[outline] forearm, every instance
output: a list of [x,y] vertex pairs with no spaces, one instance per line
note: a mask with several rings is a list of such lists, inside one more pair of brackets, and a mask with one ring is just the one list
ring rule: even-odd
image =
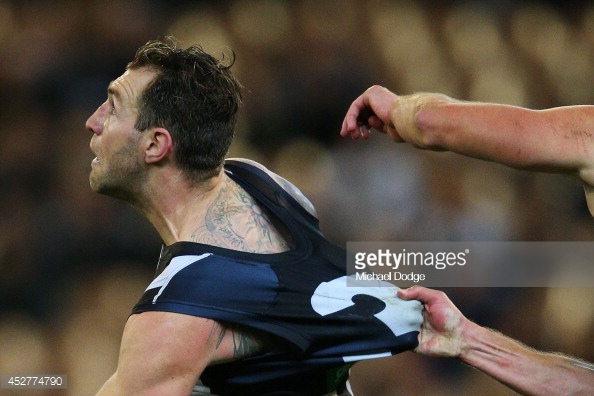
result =
[[484,328],[469,322],[464,331],[463,337],[465,344],[461,349],[460,359],[466,363],[480,370],[522,394],[533,395],[589,395],[594,394],[594,372],[591,364],[579,360],[556,354],[538,352],[497,332]]
[[426,149],[451,151],[467,156],[500,163],[511,167],[556,172],[575,172],[586,167],[594,154],[589,152],[589,147],[594,145],[592,139],[594,127],[594,107],[569,107],[538,111],[519,107],[497,104],[459,101],[440,94],[423,93],[405,96],[401,96],[394,102],[391,113],[391,119],[402,138],[415,146]]

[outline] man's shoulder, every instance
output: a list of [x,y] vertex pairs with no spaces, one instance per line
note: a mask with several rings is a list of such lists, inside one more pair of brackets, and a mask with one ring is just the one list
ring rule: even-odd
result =
[[265,166],[253,160],[242,158],[229,158],[228,161],[232,161],[244,163],[252,166],[264,172],[269,176],[282,188],[296,200],[305,209],[313,216],[317,218],[317,214],[315,208],[309,199],[300,191],[298,187],[283,177],[270,170]]

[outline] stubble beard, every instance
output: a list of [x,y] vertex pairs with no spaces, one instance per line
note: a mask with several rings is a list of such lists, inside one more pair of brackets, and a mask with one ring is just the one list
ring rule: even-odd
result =
[[100,162],[98,167],[92,169],[89,178],[90,185],[92,190],[100,194],[132,203],[139,199],[140,189],[145,178],[144,170],[137,158],[138,155],[136,146],[132,144],[127,144],[116,152],[108,161]]

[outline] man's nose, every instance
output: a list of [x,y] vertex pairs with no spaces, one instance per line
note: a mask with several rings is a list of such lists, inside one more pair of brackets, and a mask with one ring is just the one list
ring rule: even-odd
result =
[[103,126],[103,117],[101,117],[101,107],[99,107],[88,119],[85,124],[86,129],[89,130],[95,134],[100,134],[102,130]]

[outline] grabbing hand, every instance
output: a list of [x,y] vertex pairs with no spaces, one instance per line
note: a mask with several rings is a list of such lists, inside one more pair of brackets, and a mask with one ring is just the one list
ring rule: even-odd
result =
[[399,289],[398,296],[403,299],[408,300],[414,299],[419,300],[424,304],[423,317],[423,323],[421,327],[421,332],[419,336],[419,345],[414,352],[430,356],[439,357],[458,357],[462,351],[462,338],[463,326],[470,322],[456,307],[443,291],[434,290],[419,286],[414,286],[407,289]]

